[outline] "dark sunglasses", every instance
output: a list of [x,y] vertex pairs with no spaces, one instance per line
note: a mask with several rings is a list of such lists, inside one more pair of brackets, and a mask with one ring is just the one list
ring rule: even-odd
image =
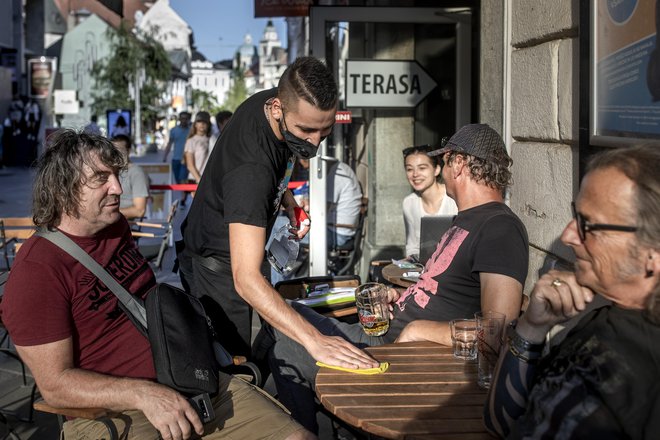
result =
[[632,226],[592,223],[588,222],[576,209],[575,202],[571,202],[573,218],[576,221],[578,234],[582,242],[584,242],[586,238],[586,233],[591,231],[602,230],[629,232],[636,232],[639,227]]

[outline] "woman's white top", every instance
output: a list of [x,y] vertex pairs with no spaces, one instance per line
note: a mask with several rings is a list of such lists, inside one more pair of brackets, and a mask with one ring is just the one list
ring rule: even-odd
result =
[[441,204],[437,212],[433,213],[428,213],[423,210],[422,199],[417,193],[413,192],[404,198],[402,204],[406,236],[406,243],[405,247],[407,256],[413,255],[418,256],[420,249],[420,239],[421,217],[426,216],[456,215],[458,210],[454,200],[445,194]]

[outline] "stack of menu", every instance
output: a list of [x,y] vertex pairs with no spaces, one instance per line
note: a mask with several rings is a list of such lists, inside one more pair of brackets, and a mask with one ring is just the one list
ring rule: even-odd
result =
[[317,292],[311,292],[307,298],[296,300],[300,303],[312,307],[320,307],[343,306],[351,303],[355,301],[355,287],[337,287]]

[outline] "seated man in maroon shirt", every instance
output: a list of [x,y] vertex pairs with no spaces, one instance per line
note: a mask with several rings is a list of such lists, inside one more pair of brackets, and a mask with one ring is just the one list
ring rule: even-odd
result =
[[[209,438],[313,438],[287,414],[247,383],[221,373],[219,391],[212,400],[216,417],[204,426],[185,397],[174,390],[156,383],[150,344],[119,308],[117,297],[77,261],[46,239],[34,236],[24,244],[12,268],[2,303],[2,317],[21,357],[28,365],[45,400],[51,405],[70,408],[101,407],[123,413],[112,420],[122,439],[185,439],[197,434]],[[128,223],[118,210],[121,190],[117,174],[126,166],[125,156],[103,137],[63,129],[55,136],[41,160],[34,186],[33,219],[37,226],[60,229],[86,251],[132,294],[144,298],[155,282],[154,274],[132,240]],[[100,438],[108,432],[101,423],[91,420],[74,419],[64,423],[65,438]]]

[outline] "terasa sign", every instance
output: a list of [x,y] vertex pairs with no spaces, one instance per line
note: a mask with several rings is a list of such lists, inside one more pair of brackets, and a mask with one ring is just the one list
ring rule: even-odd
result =
[[347,60],[346,65],[346,78],[345,85],[346,107],[353,107],[409,108],[417,105],[438,85],[416,61],[372,60],[365,61]]

